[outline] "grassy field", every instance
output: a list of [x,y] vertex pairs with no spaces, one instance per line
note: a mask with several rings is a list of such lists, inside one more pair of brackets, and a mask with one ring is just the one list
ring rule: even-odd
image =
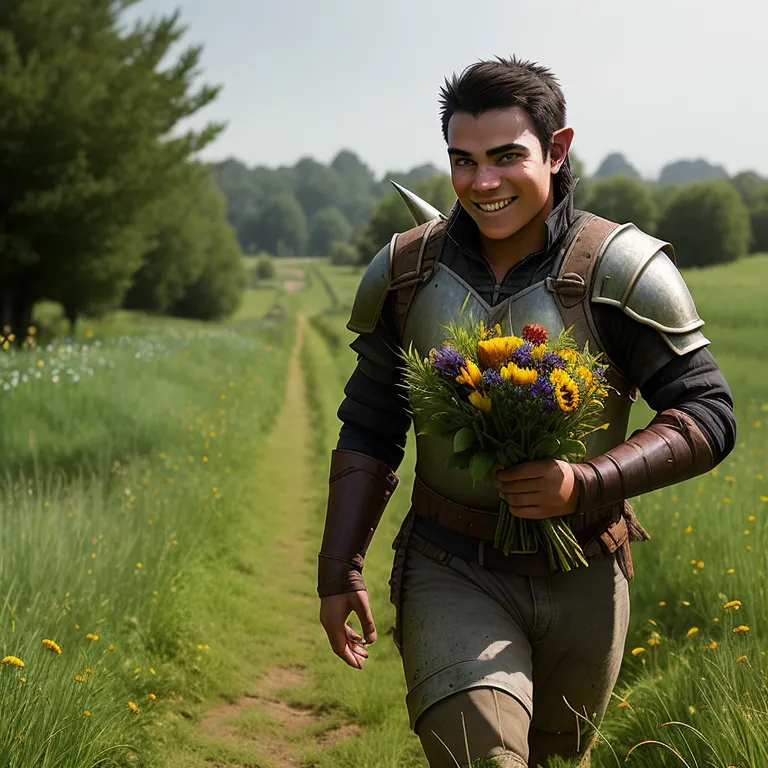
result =
[[[285,263],[277,280],[249,292],[238,318],[219,327],[122,314],[82,327],[73,343],[0,356],[0,432],[3,601],[0,640],[7,661],[0,666],[0,766],[142,765],[174,768],[312,766],[319,768],[424,768],[417,739],[408,731],[400,660],[389,635],[394,620],[387,589],[392,539],[407,508],[413,466],[412,441],[399,473],[402,479],[367,557],[366,576],[380,637],[362,674],[348,668],[332,654],[318,622],[314,582],[315,558],[322,529],[329,454],[338,436],[337,408],[355,360],[344,327],[360,271],[308,263]],[[637,576],[632,585],[633,617],[622,679],[603,725],[595,766],[768,766],[768,691],[766,684],[766,517],[768,513],[767,448],[768,306],[768,256],[737,264],[686,275],[721,367],[734,390],[739,431],[738,449],[713,473],[639,499],[635,507],[654,540],[634,548]],[[648,423],[650,412],[639,406],[633,424]],[[54,639],[61,655],[42,645]]]

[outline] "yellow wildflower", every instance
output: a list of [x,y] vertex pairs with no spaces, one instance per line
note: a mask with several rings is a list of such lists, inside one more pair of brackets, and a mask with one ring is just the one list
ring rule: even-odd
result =
[[10,664],[20,668],[24,668],[25,664],[20,658],[15,656],[10,655],[4,657],[0,662],[4,664]]
[[693,627],[692,627],[687,631],[686,636],[687,638],[691,637],[697,633],[698,633],[699,629],[699,628],[695,626]]
[[582,365],[576,368],[574,372],[577,377],[581,378],[584,382],[588,390],[592,390],[594,379],[594,377],[591,371],[586,366]]
[[729,575],[731,575],[735,573],[735,569],[734,568],[730,568],[725,572]]
[[742,663],[747,660],[748,657],[745,655],[741,655],[736,659],[736,663]]
[[728,475],[724,477],[724,481],[727,483],[735,483],[736,479],[735,477]]
[[569,374],[563,369],[555,368],[557,369],[553,370],[549,377],[550,382],[554,385],[560,384],[573,381]]
[[91,674],[93,672],[92,668],[86,668],[85,670],[86,674]]
[[536,380],[538,376],[536,369],[520,367],[511,362],[500,370],[500,374],[503,379],[511,382],[516,385],[532,385]]
[[490,396],[481,393],[475,390],[469,396],[469,401],[473,406],[486,413],[490,413],[492,409],[492,402]]
[[198,644],[198,646],[197,646],[199,650],[207,650],[209,649],[209,645],[207,644]]
[[559,406],[562,411],[567,413],[571,412],[577,408],[579,404],[579,393],[577,385],[572,381],[569,383],[563,383],[555,386],[555,394]]
[[149,693],[148,696],[149,700],[154,701],[158,698],[157,697],[154,693]]
[[636,657],[640,655],[645,652],[646,649],[642,647],[636,647],[631,651],[632,657]]
[[743,625],[739,625],[733,629],[733,633],[739,634],[743,634],[749,632],[750,630],[749,626]]
[[85,639],[92,641],[96,641],[99,639],[99,635],[92,633],[87,633],[85,637],[87,638]]
[[151,675],[155,676],[156,675],[156,671],[155,669],[150,667],[149,670]]
[[712,640],[710,643],[707,647],[709,650],[715,650],[718,646],[718,645],[717,641]]
[[498,370],[511,360],[513,354],[523,342],[523,339],[516,336],[502,336],[494,338],[485,339],[478,342],[477,353],[478,361],[483,368],[492,368]]
[[139,712],[139,708],[136,704],[136,703],[132,701],[128,701],[128,707],[132,712],[137,713]]
[[27,681],[26,677],[20,677],[19,680],[20,683],[25,684],[27,683]]
[[649,637],[648,642],[647,640],[649,646],[658,646],[661,641],[661,635],[657,631],[653,631]]
[[457,383],[466,384],[474,388],[479,386],[483,383],[482,373],[476,364],[472,360],[467,360],[465,366],[460,369],[460,373],[456,378]]
[[78,682],[83,682],[84,680],[84,679],[83,675],[79,674],[76,674],[74,679]]
[[91,716],[91,712],[88,710],[83,710],[83,714],[85,717],[89,717]]
[[544,355],[546,351],[546,344],[539,344],[532,347],[531,356],[534,362],[540,362]]
[[693,529],[693,527],[692,525],[688,525],[684,530],[685,535],[686,534],[688,534],[692,533]]
[[137,562],[135,567],[138,569],[142,569],[143,568],[143,564],[141,562]]
[[724,604],[722,608],[727,609],[734,608],[735,610],[739,610],[742,604],[740,600],[732,600]]
[[665,607],[666,605],[666,601],[661,601],[657,604],[661,607]]
[[626,708],[630,707],[630,704],[626,701],[622,701],[617,705],[619,709],[620,708]]
[[558,350],[557,354],[559,354],[566,362],[570,363],[574,363],[577,359],[577,352],[569,348],[564,349]]
[[116,648],[113,644],[110,644],[109,648],[108,646],[108,651],[113,652],[117,649]]
[[747,519],[749,523],[755,522],[756,518],[755,515],[749,515]]
[[57,654],[61,654],[61,648],[55,641],[48,639],[42,639],[42,645],[53,652]]

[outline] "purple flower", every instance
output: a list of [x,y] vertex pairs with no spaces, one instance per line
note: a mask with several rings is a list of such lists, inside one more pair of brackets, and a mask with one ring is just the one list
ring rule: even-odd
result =
[[517,348],[512,356],[512,361],[520,367],[527,368],[531,368],[535,366],[532,357],[532,346],[529,342],[525,342]]
[[433,368],[441,375],[448,378],[455,379],[459,374],[461,369],[466,363],[464,356],[457,350],[450,345],[446,345],[436,350],[432,353],[431,360]]
[[540,375],[535,382],[531,385],[530,392],[533,397],[542,407],[546,411],[553,411],[556,406],[556,401],[553,386],[549,380]]
[[543,354],[539,367],[542,373],[549,374],[555,369],[564,368],[565,366],[565,361],[559,354],[549,351],[548,351]]
[[490,368],[483,371],[483,379],[485,384],[489,387],[494,387],[503,385],[503,380],[499,372],[494,369]]

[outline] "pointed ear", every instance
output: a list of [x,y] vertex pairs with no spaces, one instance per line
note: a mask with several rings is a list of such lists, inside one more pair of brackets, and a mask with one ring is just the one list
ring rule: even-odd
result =
[[557,173],[565,160],[567,156],[574,137],[574,130],[568,126],[553,133],[550,146],[550,160],[552,173]]

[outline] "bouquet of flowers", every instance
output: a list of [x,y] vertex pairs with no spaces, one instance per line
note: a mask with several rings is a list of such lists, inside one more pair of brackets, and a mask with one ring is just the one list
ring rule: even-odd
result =
[[[591,354],[586,344],[580,352],[568,329],[551,339],[542,325],[525,325],[520,336],[504,336],[499,325],[486,329],[483,323],[466,316],[459,322],[445,326],[448,336],[442,346],[431,350],[427,358],[421,358],[412,347],[403,352],[406,384],[414,414],[418,414],[420,433],[452,439],[454,449],[447,465],[469,470],[474,483],[484,480],[493,471],[527,461],[551,457],[576,462],[586,455],[585,437],[594,430],[607,427],[596,423],[610,389],[606,379],[607,366],[600,362],[600,355]],[[506,502],[501,503],[494,544],[506,554],[511,552],[530,553],[542,548],[547,552],[552,570],[568,570],[588,563],[565,517],[531,520],[513,516]]]

